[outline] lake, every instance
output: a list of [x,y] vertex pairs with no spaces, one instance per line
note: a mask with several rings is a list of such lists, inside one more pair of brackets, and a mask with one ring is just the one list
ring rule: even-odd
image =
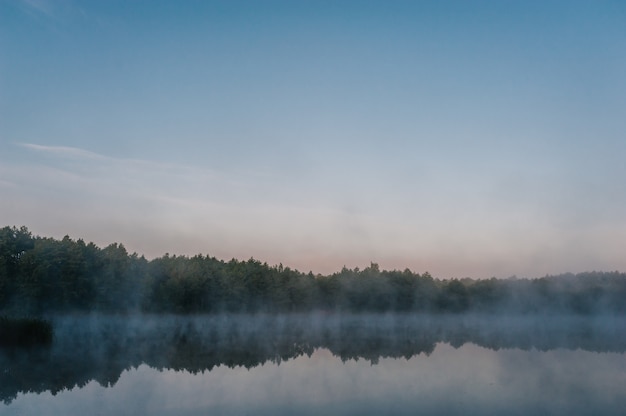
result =
[[5,415],[193,415],[200,414],[249,415],[387,414],[410,415],[533,414],[602,415],[621,414],[626,407],[626,318],[609,316],[595,317],[514,317],[399,315],[346,315],[324,313],[303,315],[132,316],[63,316],[53,318],[55,337],[51,347],[25,350],[0,349],[0,414]]

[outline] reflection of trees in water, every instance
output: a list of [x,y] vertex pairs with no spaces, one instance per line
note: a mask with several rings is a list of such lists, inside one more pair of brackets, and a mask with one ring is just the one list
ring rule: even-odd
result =
[[548,350],[557,348],[580,349],[595,352],[626,352],[626,319],[613,317],[572,317],[541,319],[528,317],[492,318],[469,316],[357,315],[233,315],[190,317],[139,316],[131,317],[117,316],[113,317],[89,316],[60,318],[55,320],[55,338],[52,347],[31,350],[6,349],[0,350],[0,398],[8,403],[20,392],[59,391],[77,386],[81,387],[93,380],[106,386],[115,384],[123,371],[144,363],[159,370],[167,369],[182,370],[194,373],[208,371],[218,366],[251,368],[268,362],[277,363],[305,355],[309,356],[318,348],[327,349],[342,360],[364,359],[375,364],[381,358],[410,358],[419,354],[429,355],[441,341],[457,348],[468,342],[494,350],[509,348]]

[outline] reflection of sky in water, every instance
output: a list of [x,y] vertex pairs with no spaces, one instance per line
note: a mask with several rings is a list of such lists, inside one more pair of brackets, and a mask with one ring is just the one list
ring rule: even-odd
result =
[[626,406],[623,388],[626,383],[626,354],[588,352],[579,350],[553,350],[549,352],[512,350],[492,351],[469,343],[456,350],[447,344],[439,344],[430,356],[420,355],[409,359],[381,359],[377,366],[363,360],[342,362],[327,350],[318,350],[309,358],[305,356],[276,365],[270,363],[248,370],[241,367],[232,369],[222,366],[194,375],[184,371],[158,371],[144,365],[124,373],[113,387],[105,388],[93,381],[83,388],[64,391],[54,396],[49,393],[20,395],[8,406],[0,407],[0,414],[77,415],[140,414],[163,415],[222,414],[469,414],[619,414]]

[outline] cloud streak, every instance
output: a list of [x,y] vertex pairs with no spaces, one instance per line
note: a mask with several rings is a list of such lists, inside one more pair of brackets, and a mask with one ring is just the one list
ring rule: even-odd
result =
[[103,156],[93,152],[73,147],[63,146],[48,146],[30,143],[17,143],[18,146],[39,152],[46,153],[63,157],[92,160],[114,160],[114,159]]
[[37,13],[45,15],[52,18],[53,14],[52,5],[50,1],[46,0],[21,0],[21,3],[28,9]]

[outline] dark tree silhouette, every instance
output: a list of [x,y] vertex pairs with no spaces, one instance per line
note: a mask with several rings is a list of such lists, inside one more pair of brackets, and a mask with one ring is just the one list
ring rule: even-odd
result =
[[209,256],[199,255],[191,257],[166,254],[150,261],[135,253],[129,254],[122,244],[113,243],[103,249],[79,239],[75,241],[67,236],[60,240],[32,235],[26,227],[5,227],[0,230],[0,311],[9,315],[24,315],[86,310],[116,312],[141,311],[183,313],[258,312],[301,312],[314,310],[354,312],[507,313],[571,313],[575,314],[626,313],[626,275],[618,272],[592,272],[528,279],[444,280],[434,279],[427,271],[421,275],[410,270],[382,270],[375,262],[362,270],[344,268],[339,272],[326,276],[303,273],[282,265],[272,266],[255,259],[223,261]]

